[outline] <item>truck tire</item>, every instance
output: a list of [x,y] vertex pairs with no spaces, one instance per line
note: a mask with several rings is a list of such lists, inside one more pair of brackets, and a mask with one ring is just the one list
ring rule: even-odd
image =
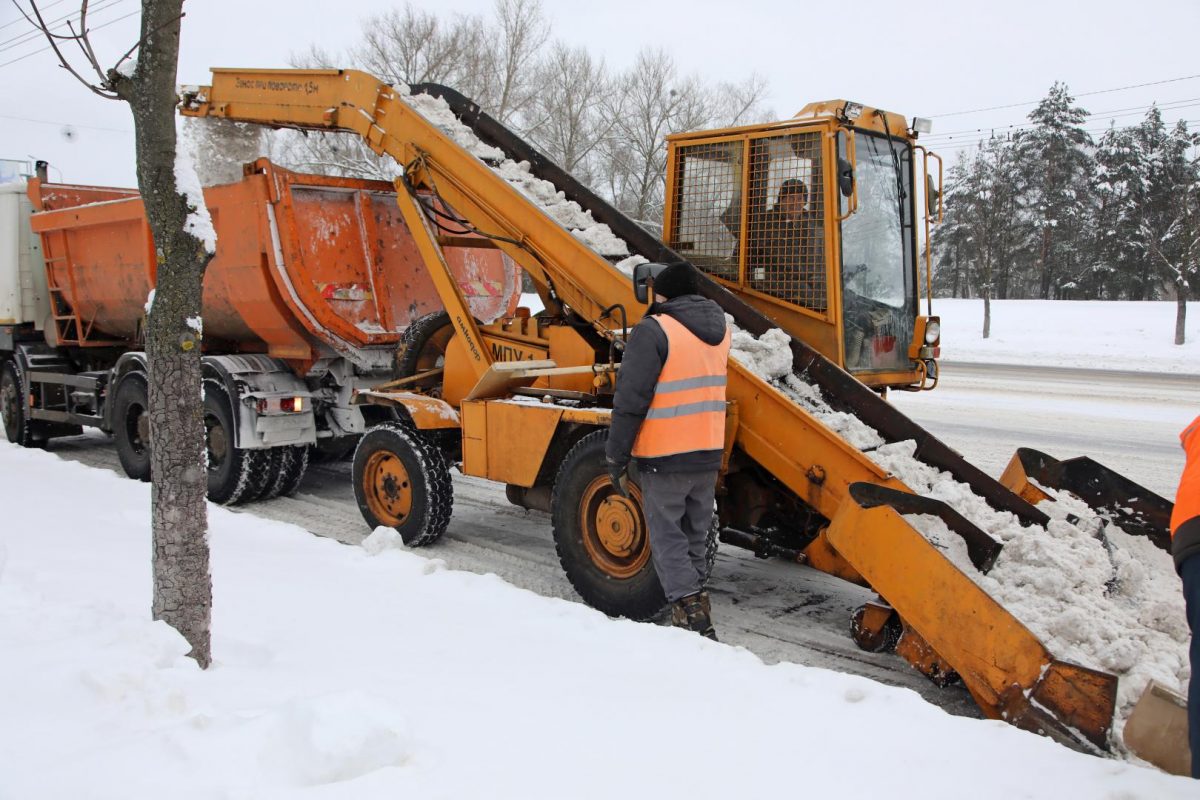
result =
[[0,419],[2,419],[8,441],[23,447],[28,447],[33,444],[36,422],[29,420],[27,394],[19,367],[15,360],[5,360],[0,368]]
[[289,497],[294,495],[303,479],[308,465],[310,448],[306,445],[280,447],[281,454],[281,462],[275,482],[268,495],[272,497],[282,496]]
[[[454,333],[448,312],[444,310],[422,316],[411,322],[402,335],[400,347],[397,352],[394,374],[395,379],[411,377],[416,374],[442,366],[447,346]],[[432,394],[438,391],[442,378],[435,376],[409,387],[423,389]]]
[[213,380],[205,380],[203,384],[205,437],[208,465],[208,497],[211,501],[225,505],[234,505],[252,498],[254,492],[260,492],[267,461],[264,450],[250,450],[234,447],[235,425],[233,408],[228,393],[222,384]]
[[261,450],[263,467],[258,478],[247,493],[245,501],[249,502],[272,499],[277,496],[275,489],[281,478],[281,472],[284,447],[275,447]]
[[448,527],[453,505],[453,487],[448,466],[441,451],[409,426],[399,422],[385,422],[370,428],[361,439],[355,453],[352,470],[356,499],[361,513],[372,530],[380,526],[391,527],[397,531],[406,545],[414,547],[427,545],[437,540]]
[[649,538],[641,503],[641,488],[631,480],[628,499],[615,494],[608,476],[605,458],[606,429],[585,436],[570,450],[559,467],[551,499],[552,529],[559,560],[571,584],[587,604],[609,615],[645,621],[654,617],[666,606],[666,599],[650,556]]
[[148,383],[145,375],[139,372],[131,372],[120,380],[115,394],[112,414],[114,439],[118,458],[125,473],[129,478],[145,482],[151,479],[151,463],[148,403]]

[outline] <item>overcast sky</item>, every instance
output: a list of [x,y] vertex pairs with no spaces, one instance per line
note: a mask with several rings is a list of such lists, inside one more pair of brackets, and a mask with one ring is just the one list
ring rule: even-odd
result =
[[[1200,0],[1163,0],[1076,2],[1057,0],[989,2],[809,2],[757,0],[593,0],[589,2],[543,0],[556,38],[587,47],[614,68],[627,67],[644,47],[668,50],[683,70],[714,80],[736,80],[756,71],[770,80],[769,106],[781,117],[790,116],[811,100],[842,97],[902,113],[935,119],[930,144],[949,157],[984,131],[1020,123],[1055,79],[1065,81],[1093,116],[1087,128],[1100,131],[1114,118],[1119,125],[1137,122],[1152,101],[1169,106],[1164,117],[1200,122]],[[132,122],[126,105],[95,97],[60,69],[8,0],[0,1],[0,158],[45,158],[53,164],[52,177],[70,182],[134,186]],[[180,83],[206,83],[210,66],[284,67],[289,55],[315,42],[332,51],[353,44],[365,18],[399,4],[375,0],[187,0],[179,75]],[[91,0],[93,37],[102,62],[113,62],[136,39],[138,0]],[[491,13],[492,0],[417,0],[414,5],[450,13]],[[78,0],[40,0],[49,20],[78,9]],[[1015,106],[967,114],[955,113],[1009,105]]]

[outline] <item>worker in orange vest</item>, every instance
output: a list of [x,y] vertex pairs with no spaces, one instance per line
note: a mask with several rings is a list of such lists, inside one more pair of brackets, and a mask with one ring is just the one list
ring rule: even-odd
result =
[[1192,776],[1200,779],[1200,661],[1200,639],[1197,635],[1200,630],[1200,415],[1180,435],[1181,444],[1185,452],[1185,462],[1170,522],[1173,554],[1177,570],[1182,578],[1187,617],[1192,636],[1190,648],[1191,675],[1188,696],[1189,741],[1192,759]]
[[731,334],[720,305],[699,295],[699,274],[692,265],[682,262],[668,266],[651,279],[655,301],[632,331],[625,348],[616,388],[606,453],[610,477],[617,492],[626,494],[626,466],[635,457],[654,566],[667,600],[672,604],[672,623],[716,640],[708,595],[703,585],[707,577],[706,550],[713,520],[715,487],[724,447],[726,373]]

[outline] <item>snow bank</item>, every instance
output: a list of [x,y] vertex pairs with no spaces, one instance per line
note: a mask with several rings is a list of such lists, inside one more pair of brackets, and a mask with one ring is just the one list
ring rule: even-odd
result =
[[[1108,797],[1162,799],[1194,797],[1194,783],[1128,764],[1081,755],[1002,723],[949,716],[908,691],[820,669],[785,664],[767,667],[749,653],[672,629],[612,620],[579,604],[543,598],[489,577],[453,571],[378,539],[376,554],[310,536],[301,529],[210,506],[214,599],[214,665],[203,673],[184,654],[188,647],[167,625],[150,621],[149,486],[0,442],[5,524],[0,529],[0,798],[160,798],[168,785],[172,797],[339,798],[449,797],[602,798],[626,795],[693,798],[768,797],[802,785],[779,768],[796,760],[797,734],[819,725],[820,735],[804,737],[804,790],[843,797],[941,797],[1008,798]],[[846,782],[861,771],[863,736],[888,744],[872,752],[872,781]],[[89,518],[50,513],[64,484]]]
[[983,300],[973,299],[934,299],[933,312],[941,316],[943,359],[955,361],[1165,372],[1200,375],[1200,302],[1189,302],[1185,345],[1174,346],[1176,304],[1172,301],[1150,302],[1010,300],[992,301],[991,338],[982,339]]

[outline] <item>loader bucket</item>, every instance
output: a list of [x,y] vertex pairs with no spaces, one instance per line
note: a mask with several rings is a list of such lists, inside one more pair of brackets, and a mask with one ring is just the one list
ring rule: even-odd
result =
[[1109,519],[1129,534],[1145,536],[1161,549],[1170,552],[1169,520],[1174,505],[1162,497],[1088,457],[1079,457],[1061,461],[1031,448],[1019,448],[1000,478],[1001,483],[1033,504],[1050,498],[1039,486],[1072,492],[1098,513]]
[[901,616],[904,626],[920,637],[917,646],[896,649],[919,669],[930,663],[946,664],[956,672],[986,715],[1049,736],[1076,749],[1092,752],[1105,749],[1115,710],[1117,677],[1053,658],[1036,636],[949,560],[901,515],[934,513],[985,557],[990,537],[941,502],[856,482],[826,532],[830,543]]

